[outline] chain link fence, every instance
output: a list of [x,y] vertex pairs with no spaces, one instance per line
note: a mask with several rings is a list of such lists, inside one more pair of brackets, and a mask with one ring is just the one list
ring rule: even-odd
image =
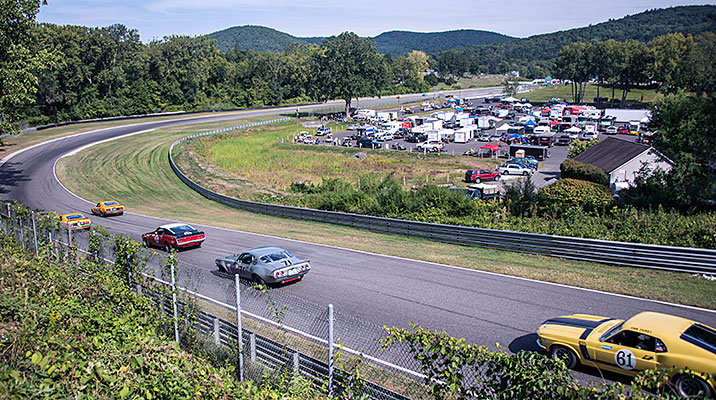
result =
[[[383,350],[381,341],[386,335],[385,329],[334,309],[332,305],[316,304],[279,289],[256,285],[230,274],[213,271],[179,260],[176,254],[148,248],[123,235],[111,236],[101,226],[81,231],[69,230],[56,215],[29,210],[21,204],[0,202],[0,233],[17,241],[27,253],[45,254],[60,262],[73,262],[85,257],[93,257],[126,276],[129,284],[139,293],[150,298],[167,318],[166,330],[176,340],[188,345],[199,345],[211,359],[235,364],[240,378],[286,390],[294,390],[298,387],[332,397],[355,397],[358,392],[373,399],[421,399],[430,397],[418,364],[407,347],[399,343]],[[225,279],[217,292],[215,279],[208,280],[209,273]],[[212,297],[201,294],[207,292],[210,284],[213,293]]]

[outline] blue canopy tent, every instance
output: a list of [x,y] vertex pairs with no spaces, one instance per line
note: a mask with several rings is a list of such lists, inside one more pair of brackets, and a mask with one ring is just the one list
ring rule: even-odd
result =
[[526,126],[536,126],[538,125],[535,121],[531,120],[529,120],[523,124]]

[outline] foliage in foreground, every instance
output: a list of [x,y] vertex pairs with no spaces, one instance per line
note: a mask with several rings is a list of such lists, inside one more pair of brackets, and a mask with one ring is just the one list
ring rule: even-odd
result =
[[153,309],[149,300],[130,291],[119,272],[86,260],[77,265],[56,262],[46,253],[38,258],[24,255],[14,242],[4,237],[0,246],[0,382],[0,398],[119,398],[188,398],[280,398],[276,393],[258,390],[254,385],[238,383],[231,367],[215,368],[202,359],[180,349],[177,344],[166,340],[162,333],[163,320]]
[[[516,354],[508,354],[499,349],[495,352],[487,350],[487,346],[477,346],[466,343],[465,339],[457,339],[442,331],[426,330],[415,324],[411,324],[412,329],[386,328],[389,334],[383,341],[384,349],[402,342],[408,345],[414,358],[420,365],[431,394],[436,400],[484,398],[497,399],[554,399],[649,400],[675,398],[669,392],[667,371],[648,370],[641,373],[633,381],[630,390],[620,383],[583,386],[574,379],[562,360],[554,360],[537,353],[521,351]],[[654,394],[643,392],[650,389]]]

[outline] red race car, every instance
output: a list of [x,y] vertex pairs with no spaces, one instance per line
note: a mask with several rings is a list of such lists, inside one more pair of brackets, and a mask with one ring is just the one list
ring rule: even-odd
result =
[[465,176],[465,182],[472,182],[479,183],[483,181],[488,181],[493,180],[498,181],[502,175],[498,172],[494,172],[486,169],[471,169],[466,171]]
[[205,239],[205,233],[198,230],[187,224],[175,223],[161,226],[154,231],[142,235],[143,243],[148,247],[159,247],[168,252],[173,248],[180,249],[194,247],[200,247]]

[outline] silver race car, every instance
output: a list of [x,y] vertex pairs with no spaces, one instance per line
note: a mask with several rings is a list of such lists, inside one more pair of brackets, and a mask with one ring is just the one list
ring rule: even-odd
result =
[[238,274],[242,278],[252,280],[258,284],[262,285],[271,284],[282,284],[300,280],[308,273],[311,268],[309,261],[300,259],[291,255],[288,251],[277,247],[261,247],[245,251],[241,253],[217,259],[215,261],[219,271],[234,274]]

